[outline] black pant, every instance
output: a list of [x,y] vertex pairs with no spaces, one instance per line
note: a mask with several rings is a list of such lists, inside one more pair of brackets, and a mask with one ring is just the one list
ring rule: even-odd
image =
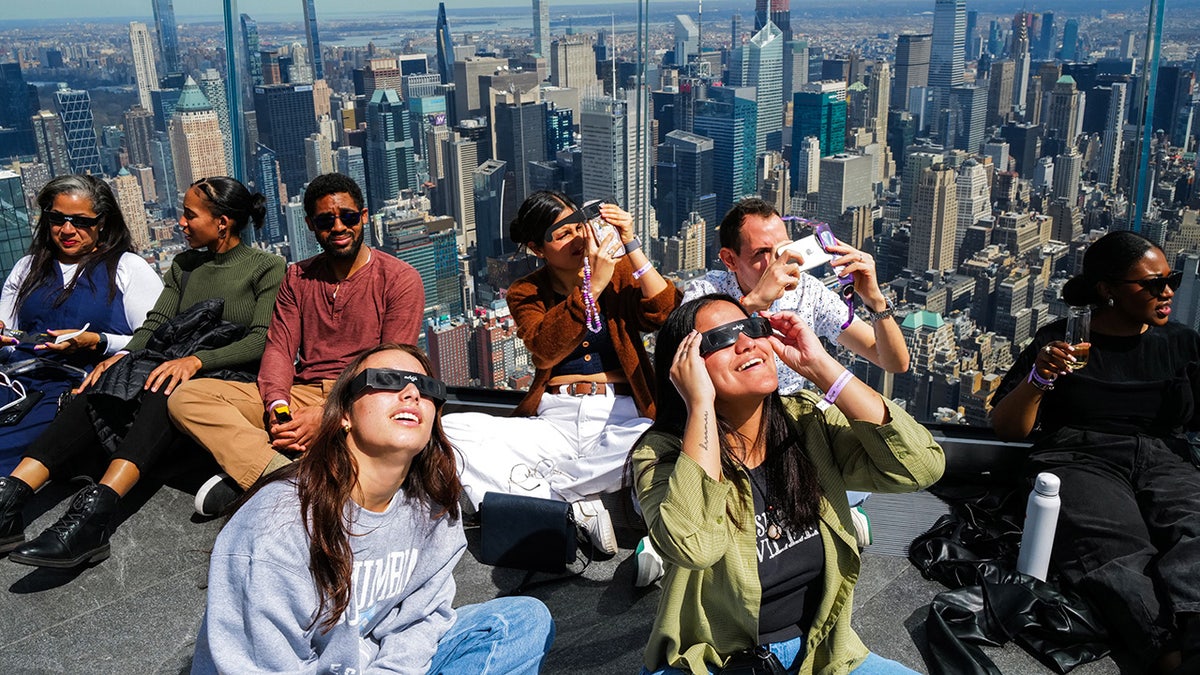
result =
[[28,446],[25,455],[40,462],[48,468],[52,477],[61,479],[91,472],[91,467],[104,460],[122,459],[133,463],[143,475],[180,437],[170,420],[167,409],[168,396],[146,390],[141,396],[140,407],[135,413],[132,424],[114,454],[109,455],[97,434],[89,413],[87,395],[78,396],[64,408],[44,432]]
[[1095,606],[1115,640],[1124,642],[1139,658],[1152,659],[1166,649],[1178,648],[1171,637],[1177,633],[1176,615],[1200,612],[1200,472],[1185,457],[1186,449],[1180,441],[1144,436],[1130,436],[1075,431],[1072,438],[1056,438],[1056,447],[1031,455],[1032,472],[1049,471],[1061,478],[1061,509],[1052,559],[1068,581]]

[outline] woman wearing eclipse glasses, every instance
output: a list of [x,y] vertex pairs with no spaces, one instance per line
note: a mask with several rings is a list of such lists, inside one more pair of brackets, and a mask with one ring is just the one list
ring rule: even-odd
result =
[[[908,668],[870,653],[851,629],[850,608],[861,561],[845,491],[904,492],[931,485],[944,471],[944,456],[930,434],[904,411],[855,378],[823,348],[813,331],[791,311],[753,317],[729,295],[708,295],[686,303],[670,315],[657,337],[658,418],[632,451],[634,481],[652,542],[665,561],[663,595],[644,657],[646,673],[701,673],[772,663],[783,672],[909,673]],[[823,398],[808,390],[782,397],[778,392],[775,357],[826,392]]]
[[446,395],[445,385],[429,376],[431,364],[418,348],[387,343],[363,353],[348,366],[330,390],[315,441],[297,461],[272,474],[249,491],[216,540],[209,567],[207,611],[198,636],[192,672],[323,672],[536,673],[553,640],[554,626],[546,606],[532,597],[508,597],[452,609],[455,587],[452,571],[466,547],[459,511],[460,492],[454,452],[441,429],[440,410]]
[[[109,184],[89,175],[68,175],[54,178],[40,191],[37,200],[41,213],[35,228],[28,255],[17,261],[0,294],[0,328],[7,328],[0,342],[11,347],[3,358],[9,368],[20,371],[5,387],[10,394],[0,416],[30,405],[27,396],[42,396],[15,425],[0,427],[0,476],[12,471],[27,446],[53,420],[60,395],[79,385],[87,370],[125,346],[136,328],[141,325],[163,286],[157,273],[137,253],[130,232]],[[11,536],[0,529],[0,552],[12,547]],[[54,341],[59,334],[71,336],[61,342]]]
[[[135,400],[99,411],[87,395],[76,396],[29,446],[11,476],[0,478],[0,551],[11,550],[9,560],[25,565],[67,568],[108,558],[111,527],[119,502],[179,437],[167,414],[167,398],[179,384],[203,372],[238,371],[252,378],[264,348],[266,330],[285,265],[283,258],[252,248],[241,241],[241,233],[251,221],[261,227],[265,214],[265,197],[250,193],[238,180],[226,177],[201,178],[186,191],[179,223],[190,250],[176,256],[165,278],[166,283],[145,320],[119,352],[96,365],[76,391],[84,394],[102,375],[130,353],[145,349],[158,329],[203,300],[222,299],[222,320],[243,329],[243,337],[160,363],[147,374]],[[104,467],[101,479],[78,492],[62,517],[39,536],[25,544],[22,508],[33,492],[52,478],[69,479]],[[100,436],[92,418],[101,417],[109,428],[129,427],[120,440]],[[138,377],[141,371],[131,366],[130,374]]]
[[656,331],[678,302],[680,293],[653,268],[634,233],[632,216],[612,203],[580,209],[565,194],[544,190],[527,197],[511,225],[510,237],[546,263],[543,267],[511,284],[506,299],[519,335],[530,353],[537,373],[512,418],[500,419],[479,412],[447,415],[446,432],[463,457],[463,484],[468,498],[477,508],[488,490],[572,502],[576,520],[598,550],[612,555],[618,549],[610,517],[597,495],[621,489],[622,473],[632,443],[648,426],[655,413],[651,362],[643,346],[641,333]]
[[[1059,477],[1061,507],[1051,562],[1064,579],[1096,607],[1110,634],[1141,663],[1155,665],[1150,672],[1200,673],[1200,518],[1200,456],[1184,433],[1200,429],[1200,334],[1181,323],[1168,321],[1183,274],[1172,270],[1162,249],[1133,232],[1114,231],[1091,243],[1083,258],[1082,273],[1064,284],[1061,297],[1070,306],[1093,306],[1089,341],[1072,345],[1064,340],[1065,320],[1042,327],[1011,368],[994,396],[993,427],[1002,440],[1020,440],[1036,434],[1027,466],[1029,478],[1046,471]],[[1189,663],[1178,668],[1181,654]]]

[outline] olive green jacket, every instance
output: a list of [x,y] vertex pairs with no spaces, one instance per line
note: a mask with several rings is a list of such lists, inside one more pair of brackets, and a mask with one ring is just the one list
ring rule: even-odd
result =
[[[748,476],[741,470],[737,480],[712,480],[696,462],[682,453],[680,437],[651,430],[633,449],[633,467],[638,495],[652,542],[666,563],[662,598],[643,658],[651,671],[667,665],[700,675],[708,672],[708,664],[722,666],[729,655],[757,644],[761,597],[752,500],[739,498],[739,489],[749,494]],[[849,422],[835,406],[822,413],[816,407],[817,395],[806,391],[784,398],[787,413],[804,442],[823,490],[818,526],[825,554],[823,595],[807,639],[801,674],[832,675],[848,673],[866,658],[868,651],[850,626],[850,610],[861,563],[845,491],[908,492],[933,484],[944,472],[944,454],[928,431],[899,407],[887,401],[890,423],[881,426],[859,421]]]

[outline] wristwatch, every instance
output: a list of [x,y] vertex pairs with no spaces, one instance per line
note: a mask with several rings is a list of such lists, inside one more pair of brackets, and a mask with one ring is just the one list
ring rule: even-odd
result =
[[624,244],[624,248],[626,255],[641,248],[642,244],[641,239],[635,236],[629,243]]
[[96,351],[102,354],[106,352],[109,343],[108,336],[103,332],[98,332],[99,339],[95,347]]
[[868,316],[869,320],[873,323],[877,321],[889,318],[894,318],[895,307],[894,306],[890,299],[885,298],[886,305],[884,309],[877,312],[869,311]]

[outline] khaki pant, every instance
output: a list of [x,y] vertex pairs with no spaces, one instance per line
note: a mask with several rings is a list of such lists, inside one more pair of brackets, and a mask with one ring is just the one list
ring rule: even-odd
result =
[[[174,391],[168,401],[169,414],[176,426],[210,452],[225,471],[243,488],[248,488],[260,478],[268,464],[277,453],[266,430],[265,410],[256,384],[205,378],[186,381]],[[291,387],[290,398],[293,408],[323,405],[333,384],[332,379],[316,384],[298,384]]]

